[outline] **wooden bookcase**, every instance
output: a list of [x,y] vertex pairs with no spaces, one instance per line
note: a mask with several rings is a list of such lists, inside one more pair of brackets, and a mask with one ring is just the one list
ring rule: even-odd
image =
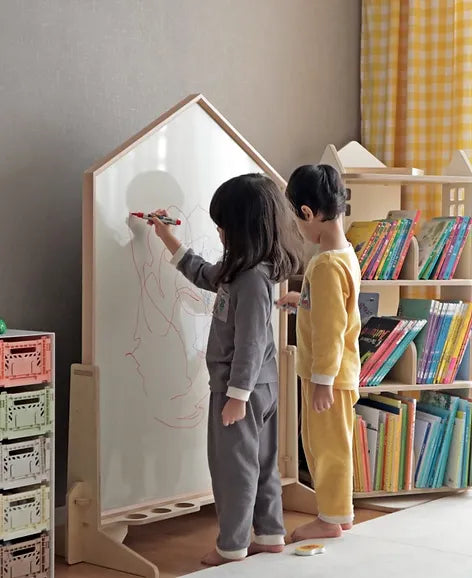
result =
[[[472,216],[472,166],[463,151],[456,151],[449,166],[441,176],[427,176],[415,169],[389,169],[358,143],[352,142],[338,151],[332,144],[327,147],[320,162],[334,167],[341,173],[348,192],[348,203],[345,220],[345,230],[354,221],[366,221],[386,218],[388,211],[401,209],[402,188],[406,186],[442,186],[442,215],[453,216]],[[411,288],[429,288],[437,299],[472,301],[472,242],[469,236],[454,277],[450,280],[418,280],[418,242],[413,239],[399,279],[390,281],[386,280],[363,281],[361,291],[379,293],[379,315],[396,315],[400,298]],[[417,392],[423,390],[459,390],[465,393],[472,387],[472,355],[466,367],[462,364],[460,379],[452,384],[428,384],[420,385],[416,384],[417,364],[416,346],[412,343],[387,378],[378,386],[360,388],[361,395],[385,392]],[[414,494],[447,493],[465,491],[445,487],[438,489],[414,489],[395,493],[381,492],[354,493],[354,498],[373,498],[383,496]],[[302,279],[298,276],[291,281],[293,290]]]

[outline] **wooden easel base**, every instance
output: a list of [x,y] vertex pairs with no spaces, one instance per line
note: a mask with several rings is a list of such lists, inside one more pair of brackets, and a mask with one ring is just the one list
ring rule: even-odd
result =
[[67,498],[68,513],[67,526],[67,541],[66,560],[68,564],[86,563],[146,578],[159,578],[159,572],[156,566],[122,543],[128,533],[128,527],[123,524],[110,525],[105,530],[85,521],[91,502],[86,498],[87,492],[86,483],[78,482],[69,490]]
[[315,492],[310,488],[299,482],[283,487],[283,504],[284,510],[315,515],[318,513]]

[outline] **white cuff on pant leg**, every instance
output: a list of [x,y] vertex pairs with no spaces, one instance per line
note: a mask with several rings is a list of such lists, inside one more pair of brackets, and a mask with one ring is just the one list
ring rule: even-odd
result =
[[254,540],[255,543],[261,545],[268,546],[285,545],[284,535],[255,535]]
[[354,515],[353,514],[346,516],[328,516],[324,515],[321,513],[319,513],[318,516],[319,519],[327,523],[334,524],[341,524],[352,523],[354,519]]
[[219,555],[226,559],[231,560],[239,560],[244,558],[247,556],[248,550],[247,548],[242,549],[238,550],[230,551],[221,550],[220,548],[216,547],[216,551],[217,551]]

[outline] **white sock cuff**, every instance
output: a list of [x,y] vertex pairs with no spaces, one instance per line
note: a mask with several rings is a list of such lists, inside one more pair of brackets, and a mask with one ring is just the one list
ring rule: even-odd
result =
[[259,545],[270,546],[285,545],[284,535],[255,535],[254,542]]
[[339,524],[352,523],[354,519],[354,515],[353,514],[345,516],[327,516],[319,512],[318,517],[321,521],[332,524]]
[[231,560],[238,560],[246,557],[248,552],[248,549],[246,548],[238,550],[230,551],[221,550],[220,548],[216,547],[216,550],[223,558]]

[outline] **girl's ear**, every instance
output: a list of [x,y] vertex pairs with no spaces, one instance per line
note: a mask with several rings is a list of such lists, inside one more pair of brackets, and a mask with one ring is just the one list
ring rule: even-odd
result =
[[301,211],[304,217],[304,220],[308,222],[311,222],[314,218],[315,216],[311,208],[306,205],[302,205],[301,207]]

